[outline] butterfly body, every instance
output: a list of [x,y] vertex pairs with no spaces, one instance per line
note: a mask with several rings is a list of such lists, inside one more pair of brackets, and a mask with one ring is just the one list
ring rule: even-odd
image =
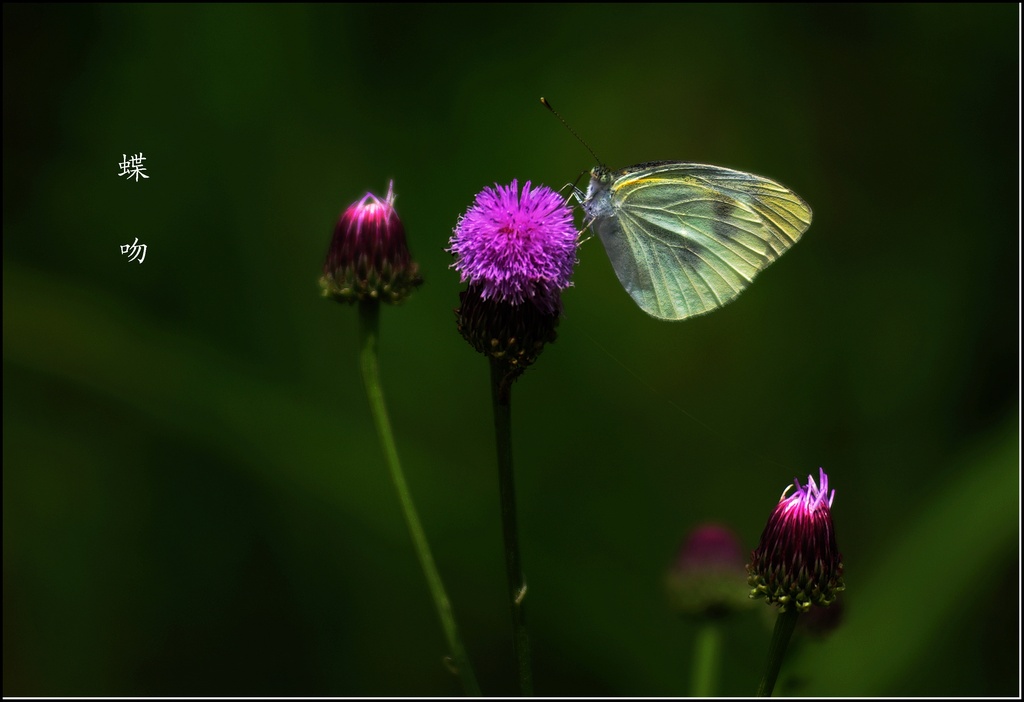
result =
[[752,282],[755,276],[795,243],[811,224],[811,209],[800,197],[774,180],[717,166],[675,161],[642,163],[615,172],[603,166],[594,167],[583,205],[588,225],[597,233],[625,290],[646,313],[659,319],[680,320],[710,312],[730,302]]

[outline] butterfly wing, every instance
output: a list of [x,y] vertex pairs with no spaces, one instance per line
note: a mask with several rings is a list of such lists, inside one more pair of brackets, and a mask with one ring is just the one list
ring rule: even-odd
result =
[[760,176],[709,165],[674,162],[638,166],[619,172],[606,191],[600,194],[611,198],[594,210],[592,225],[602,240],[614,268],[624,288],[644,311],[659,319],[680,320],[712,311],[731,301],[752,282],[755,276],[795,243],[810,225],[812,212],[801,198],[780,184]]

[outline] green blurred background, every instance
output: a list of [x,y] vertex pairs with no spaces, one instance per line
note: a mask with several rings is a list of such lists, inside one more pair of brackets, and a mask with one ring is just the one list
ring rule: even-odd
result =
[[[843,625],[822,643],[798,639],[776,691],[802,695],[1014,695],[1019,693],[1018,7],[1006,6],[81,6],[3,6],[4,695],[449,695],[462,689],[442,664],[446,646],[380,453],[356,365],[356,310],[320,299],[316,283],[336,217],[351,202],[396,180],[397,206],[427,282],[406,305],[382,311],[382,369],[401,457],[485,695],[515,693],[486,362],[457,335],[453,313],[461,287],[444,247],[458,216],[482,187],[516,178],[561,187],[594,164],[585,150],[537,101],[547,96],[610,167],[671,158],[717,164],[780,179],[813,206],[814,222],[802,241],[731,306],[683,324],[648,319],[621,289],[597,239],[584,243],[557,340],[514,388],[514,446],[537,693],[549,695],[686,695],[696,627],[670,613],[662,579],[686,533],[707,520],[731,525],[750,550],[785,484],[825,467],[837,491],[833,513],[847,572]],[[765,606],[728,621],[720,693],[753,694],[771,635]],[[117,177],[122,154],[144,153],[149,181]],[[149,248],[144,264],[129,263],[118,247],[137,238]]]

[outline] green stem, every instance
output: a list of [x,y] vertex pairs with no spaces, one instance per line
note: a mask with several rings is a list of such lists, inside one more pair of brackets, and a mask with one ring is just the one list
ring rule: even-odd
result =
[[523,601],[526,594],[526,585],[523,578],[518,538],[511,442],[511,381],[506,374],[504,363],[492,357],[490,361],[492,396],[496,437],[506,569],[513,626],[513,638],[521,696],[533,696],[533,687],[530,648]]
[[372,414],[393,482],[397,491],[411,536],[446,636],[458,675],[468,696],[480,697],[480,690],[460,638],[452,610],[402,471],[382,391],[379,374],[378,342],[379,330],[379,302],[363,300],[359,304],[360,364]]
[[785,654],[789,642],[795,627],[800,612],[793,607],[778,615],[770,644],[766,669],[757,692],[757,697],[771,697]]
[[722,642],[722,631],[720,625],[716,622],[709,622],[702,625],[697,633],[694,655],[691,689],[691,697],[713,697],[716,693],[716,687]]

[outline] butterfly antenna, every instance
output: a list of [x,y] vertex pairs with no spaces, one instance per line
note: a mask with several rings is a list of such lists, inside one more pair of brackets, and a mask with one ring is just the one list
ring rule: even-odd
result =
[[559,119],[562,123],[580,142],[591,154],[595,159],[599,165],[603,166],[603,164],[594,151],[589,146],[544,97],[540,98],[541,103]]

